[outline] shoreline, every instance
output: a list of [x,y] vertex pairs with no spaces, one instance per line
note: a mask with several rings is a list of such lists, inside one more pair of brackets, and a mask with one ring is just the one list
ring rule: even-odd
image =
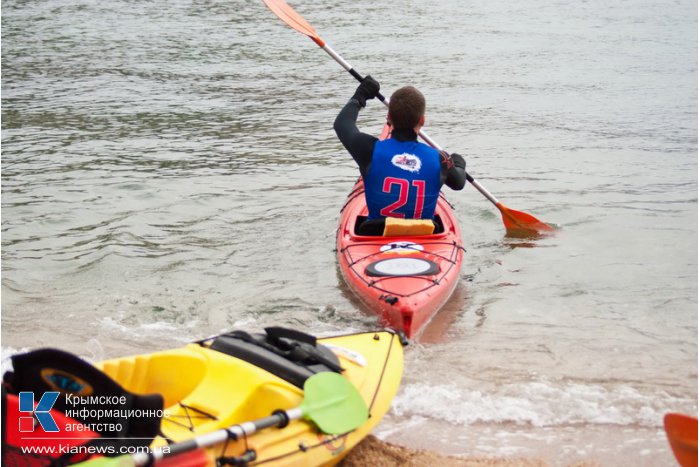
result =
[[364,467],[368,465],[383,467],[399,466],[430,467],[544,467],[552,466],[571,467],[600,467],[604,465],[626,465],[631,462],[638,466],[673,467],[678,465],[663,429],[603,426],[591,427],[561,427],[545,430],[531,429],[518,433],[517,429],[508,432],[490,433],[475,425],[468,435],[442,431],[442,436],[428,440],[423,436],[432,429],[423,425],[419,435],[414,428],[406,432],[388,435],[377,432],[369,435],[351,451],[339,466],[344,467]]
[[[431,451],[419,449],[414,449],[394,444],[381,440],[374,435],[369,435],[359,444],[355,447],[339,465],[341,467],[365,467],[369,465],[376,467],[409,466],[420,467],[545,467],[549,465],[545,460],[521,457],[505,458],[472,457],[460,456],[450,456]],[[568,467],[596,467],[597,463],[576,463]]]

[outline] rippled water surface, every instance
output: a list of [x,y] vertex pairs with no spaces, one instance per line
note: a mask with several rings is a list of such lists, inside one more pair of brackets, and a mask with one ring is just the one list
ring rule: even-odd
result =
[[[407,83],[421,88],[428,100],[427,132],[448,149],[466,155],[469,172],[510,208],[526,211],[561,227],[553,237],[524,240],[506,238],[498,211],[473,188],[447,193],[459,216],[467,249],[459,290],[420,341],[408,348],[404,382],[391,412],[377,433],[390,441],[457,454],[538,456],[558,465],[592,459],[604,465],[674,465],[662,429],[662,415],[670,410],[697,414],[697,126],[697,2],[686,0],[467,2],[450,1],[326,2],[291,3],[344,58],[379,80],[386,94]],[[283,25],[259,2],[2,1],[2,344],[4,353],[51,344],[95,359],[160,349],[235,327],[256,330],[273,322],[319,333],[373,328],[377,323],[353,299],[337,274],[333,240],[339,211],[358,171],[335,137],[331,122],[357,84],[311,41]],[[360,126],[371,134],[380,131],[386,110],[374,100],[361,115]]]

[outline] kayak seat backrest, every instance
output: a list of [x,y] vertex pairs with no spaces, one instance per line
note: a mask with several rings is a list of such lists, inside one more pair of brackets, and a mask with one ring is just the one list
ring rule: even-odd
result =
[[242,331],[235,331],[216,337],[211,344],[210,348],[247,362],[277,376],[299,388],[303,388],[304,383],[310,376],[323,371],[331,371],[342,372],[338,359],[332,351],[323,345],[316,344],[315,337],[298,332],[281,328],[267,328],[265,333],[249,334]]
[[387,237],[396,236],[406,236],[429,235],[433,233],[435,229],[435,225],[433,221],[428,219],[412,219],[386,218],[384,227],[383,236]]
[[[127,444],[147,446],[159,431],[160,425],[160,417],[153,415],[136,418],[119,417],[119,413],[132,410],[154,414],[163,409],[163,397],[159,394],[135,394],[128,391],[106,374],[88,362],[70,353],[61,350],[46,348],[12,356],[13,371],[6,373],[4,379],[13,394],[25,391],[34,392],[37,399],[45,392],[56,391],[61,393],[52,408],[62,412],[83,423],[89,427],[99,426],[105,429],[98,432],[105,438],[122,438]],[[112,410],[111,414],[104,413]]]
[[[429,228],[430,220],[418,219],[397,219],[393,218],[383,219],[373,219],[369,220],[366,216],[357,216],[354,229],[354,235],[362,236],[415,236],[435,234],[439,234],[445,231],[443,222],[438,214],[432,219],[433,229],[430,233],[425,233]],[[387,219],[392,225],[387,235]],[[408,233],[403,233],[402,229],[408,229]],[[414,222],[420,227],[413,227]],[[403,225],[410,225],[410,227],[403,227]]]
[[[200,383],[207,371],[207,362],[203,355],[194,352],[188,348],[182,348],[173,350],[138,356],[121,358],[102,362],[98,365],[105,373],[113,378],[130,391],[138,393],[157,393],[162,395],[164,399],[164,406],[169,407],[186,398]],[[186,375],[186,377],[180,377],[176,375]]]

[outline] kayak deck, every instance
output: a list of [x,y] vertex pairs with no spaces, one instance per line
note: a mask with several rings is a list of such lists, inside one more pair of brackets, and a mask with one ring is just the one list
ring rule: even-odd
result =
[[[278,466],[311,466],[336,464],[375,427],[388,410],[400,383],[403,366],[402,344],[397,334],[389,331],[357,333],[318,338],[283,328],[266,328],[266,334],[252,334],[236,331],[171,350],[107,360],[93,365],[71,354],[55,349],[42,349],[13,356],[14,371],[7,381],[13,398],[23,391],[58,391],[61,395],[51,410],[58,416],[70,409],[73,424],[98,427],[120,425],[118,433],[97,433],[99,441],[152,448],[182,442],[232,426],[244,426],[250,421],[265,418],[276,412],[296,409],[305,399],[304,387],[307,380],[322,372],[338,372],[355,388],[369,410],[369,419],[354,430],[338,435],[324,434],[315,424],[299,419],[239,437],[234,437],[198,452],[173,456],[166,465],[243,465],[265,463]],[[18,434],[10,437],[16,449],[3,460],[28,461],[22,455],[22,447],[56,442],[25,439]],[[82,406],[73,405],[79,396],[94,405]],[[135,414],[126,419],[114,412]],[[16,409],[12,421],[23,415]]]
[[438,201],[434,219],[436,226],[435,233],[427,235],[402,235],[389,237],[358,234],[358,226],[368,215],[364,194],[364,186],[361,178],[352,189],[341,212],[336,243],[339,268],[346,283],[363,304],[380,317],[383,324],[403,332],[410,338],[415,338],[447,301],[457,286],[464,251],[461,238],[461,232],[454,215],[452,207],[442,193]]

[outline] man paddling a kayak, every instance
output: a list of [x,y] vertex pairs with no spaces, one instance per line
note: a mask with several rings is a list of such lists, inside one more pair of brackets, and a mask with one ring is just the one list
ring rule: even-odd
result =
[[425,99],[421,92],[411,86],[401,87],[391,96],[387,121],[392,127],[391,137],[383,140],[359,131],[356,124],[360,109],[364,108],[367,100],[377,96],[381,85],[368,75],[360,84],[352,97],[339,113],[334,123],[334,128],[341,142],[358,164],[365,186],[365,196],[369,213],[367,220],[359,227],[359,233],[366,235],[381,235],[384,228],[384,220],[388,217],[411,219],[432,219],[441,188],[444,184],[455,190],[461,190],[466,183],[465,161],[459,154],[448,155],[418,141],[417,136],[425,121]]

